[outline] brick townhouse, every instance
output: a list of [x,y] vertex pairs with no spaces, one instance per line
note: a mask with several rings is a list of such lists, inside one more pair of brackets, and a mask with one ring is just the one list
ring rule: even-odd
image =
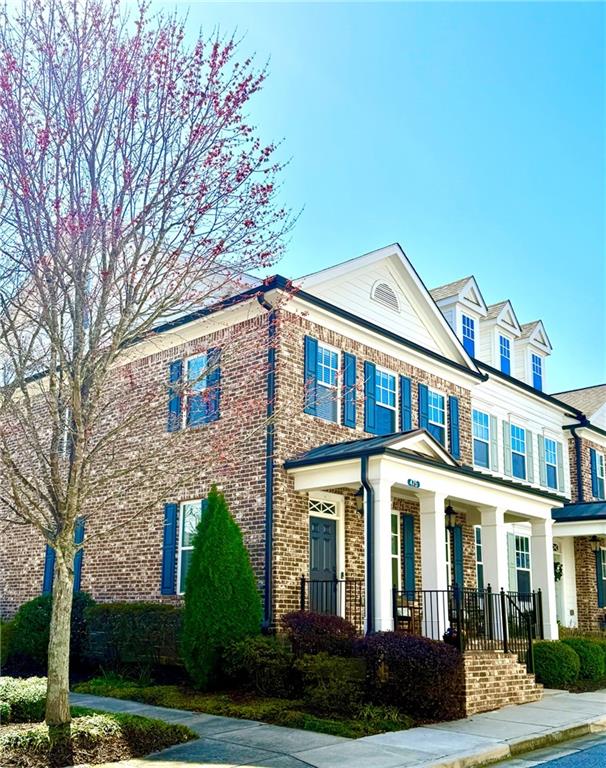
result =
[[[128,434],[110,457],[113,464],[147,450],[153,470],[140,485],[115,489],[109,504],[100,485],[98,505],[93,504],[76,532],[85,545],[76,565],[76,585],[98,600],[180,601],[191,552],[191,537],[211,483],[220,485],[243,531],[264,600],[265,623],[272,627],[283,613],[301,607],[343,614],[370,631],[403,627],[440,639],[450,622],[453,594],[504,590],[523,602],[540,589],[539,613],[544,637],[557,638],[558,623],[592,629],[603,623],[606,589],[604,458],[606,451],[606,386],[552,395],[545,393],[551,344],[541,320],[520,324],[509,300],[487,305],[473,276],[429,291],[400,247],[393,245],[302,278],[254,280],[221,303],[161,327],[153,338],[133,347],[115,374],[115,400],[124,408],[154,386],[165,386],[164,402],[151,408],[145,423]],[[1,606],[4,616],[52,585],[53,557],[33,531],[22,526],[0,532]]]

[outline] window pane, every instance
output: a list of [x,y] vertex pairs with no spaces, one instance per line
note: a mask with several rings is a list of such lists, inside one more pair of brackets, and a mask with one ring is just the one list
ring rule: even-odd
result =
[[556,465],[557,463],[557,455],[556,442],[551,439],[545,438],[544,444],[545,448],[545,457],[546,463]]
[[473,410],[473,433],[474,437],[489,442],[489,415],[483,412]]
[[517,573],[517,580],[518,592],[525,594],[529,594],[531,591],[530,572],[525,570],[519,570]]
[[546,467],[547,477],[547,486],[553,489],[557,489],[557,472],[556,467],[548,464]]
[[394,375],[381,371],[376,371],[376,403],[390,408],[395,408],[396,402],[396,380]]
[[484,589],[484,579],[483,566],[480,562],[477,565],[477,586],[478,590],[483,591]]
[[514,477],[521,479],[525,479],[526,475],[525,456],[521,455],[517,453],[512,453],[512,473]]
[[199,356],[188,360],[187,369],[187,377],[192,389],[198,392],[203,391],[207,386],[207,370],[208,364],[206,355],[201,355]]
[[201,514],[201,501],[182,503],[181,510],[182,529],[181,542],[181,547],[187,547],[192,546],[194,537]]
[[445,425],[445,398],[440,394],[430,390],[428,393],[428,415],[429,421],[441,425]]
[[462,335],[463,341],[463,346],[469,355],[474,356],[475,352],[475,321],[470,317],[463,315],[462,318],[462,327],[463,331]]
[[429,433],[433,436],[443,445],[445,445],[445,429],[435,424],[429,423],[428,428]]
[[395,417],[396,413],[395,410],[382,406],[376,406],[376,424],[377,434],[392,434],[395,430]]
[[474,439],[473,443],[474,457],[474,465],[489,469],[489,444],[478,439]]
[[511,446],[512,450],[518,453],[525,454],[525,430],[512,424],[511,427]]
[[542,359],[538,355],[532,354],[532,364],[533,386],[537,389],[542,390]]
[[399,564],[397,558],[392,558],[392,588],[399,589]]
[[320,345],[319,344],[318,349],[317,376],[318,383],[331,387],[336,387],[337,382],[339,358],[338,353]]
[[181,593],[185,592],[186,582],[187,575],[190,564],[193,551],[191,548],[187,550],[182,550],[181,553],[180,581],[179,588],[179,592]]
[[337,389],[318,383],[317,388],[316,415],[319,417],[330,421],[337,422],[338,398]]

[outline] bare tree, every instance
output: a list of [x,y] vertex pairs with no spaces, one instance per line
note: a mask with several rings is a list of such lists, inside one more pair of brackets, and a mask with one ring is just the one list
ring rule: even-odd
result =
[[[105,420],[112,372],[125,351],[167,320],[220,299],[254,268],[271,264],[279,255],[293,218],[274,203],[282,165],[275,158],[275,146],[263,144],[245,114],[248,101],[261,87],[267,74],[250,59],[238,61],[236,40],[200,36],[191,48],[185,44],[183,23],[175,17],[151,17],[144,5],[132,20],[122,14],[117,0],[24,0],[18,13],[3,12],[0,22],[0,352],[5,379],[0,395],[1,501],[5,518],[34,525],[56,553],[48,668],[47,722],[59,735],[69,725],[69,633],[73,584],[74,528],[90,493],[91,477],[105,446],[129,429],[145,409],[127,408],[118,419]],[[135,466],[118,469],[123,475],[135,470]]]

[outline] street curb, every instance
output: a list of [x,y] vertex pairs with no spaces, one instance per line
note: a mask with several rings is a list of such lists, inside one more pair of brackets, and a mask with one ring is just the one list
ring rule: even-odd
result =
[[544,734],[494,745],[480,752],[460,754],[454,757],[447,757],[433,761],[427,761],[419,764],[417,768],[477,768],[490,765],[509,758],[518,757],[538,749],[556,745],[577,738],[595,733],[600,733],[606,731],[606,717],[599,717],[586,722],[554,730]]

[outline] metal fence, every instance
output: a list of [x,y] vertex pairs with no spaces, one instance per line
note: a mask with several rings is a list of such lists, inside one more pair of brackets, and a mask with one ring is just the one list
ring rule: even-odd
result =
[[364,629],[364,579],[341,579],[319,580],[308,579],[303,574],[300,581],[300,609],[312,611],[325,614],[342,616],[349,621],[362,633]]

